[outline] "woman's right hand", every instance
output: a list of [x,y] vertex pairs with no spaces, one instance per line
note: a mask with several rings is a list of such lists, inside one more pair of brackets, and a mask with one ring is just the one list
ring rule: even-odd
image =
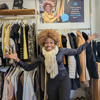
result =
[[56,18],[59,18],[60,16],[60,14],[58,14],[57,13]]
[[9,54],[7,53],[4,54],[5,57],[8,58],[14,59],[15,61],[19,62],[20,60],[18,57],[16,52],[14,50],[14,54],[9,51],[8,50]]

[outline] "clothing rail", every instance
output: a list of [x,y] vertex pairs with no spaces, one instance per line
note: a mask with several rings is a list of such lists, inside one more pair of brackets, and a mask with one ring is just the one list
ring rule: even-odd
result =
[[32,19],[36,17],[34,16],[22,16],[18,17],[0,17],[0,20],[8,20],[21,19]]
[[[52,30],[61,31],[67,31],[65,30],[70,31],[83,30],[92,30],[89,28],[78,28],[72,29],[70,28],[66,29],[68,28],[64,29],[54,29]],[[41,31],[46,29],[38,29],[38,31]]]

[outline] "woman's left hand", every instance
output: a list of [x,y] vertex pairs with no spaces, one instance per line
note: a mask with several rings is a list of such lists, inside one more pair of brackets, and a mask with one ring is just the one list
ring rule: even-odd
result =
[[88,35],[88,40],[86,41],[91,42],[91,40],[95,39],[96,38],[100,37],[100,35],[97,33],[92,34],[94,35],[89,35],[89,32]]

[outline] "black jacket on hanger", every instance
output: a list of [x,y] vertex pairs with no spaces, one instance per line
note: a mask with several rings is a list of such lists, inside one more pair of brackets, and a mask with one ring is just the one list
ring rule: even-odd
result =
[[[86,55],[87,67],[90,73],[91,77],[91,78],[98,79],[99,78],[98,73],[97,67],[96,60],[95,56],[91,47],[91,42],[90,42],[86,49]],[[82,34],[85,40],[87,41],[88,39],[88,35],[84,32],[82,32]]]
[[[77,59],[77,56],[80,56],[78,54],[76,55],[74,55],[74,57],[76,61],[76,68],[75,75],[75,79],[70,79],[71,83],[71,89],[74,90],[75,90],[81,87],[80,85],[80,81],[78,77],[77,79],[77,73],[80,72],[81,74],[81,69],[79,68],[78,70],[78,66],[79,67],[77,63],[81,64],[80,63],[79,59]],[[75,48],[73,38],[72,36],[71,38],[71,34],[68,34],[70,44],[72,49],[74,49]],[[79,71],[79,69],[80,69],[80,70]],[[78,75],[79,75],[79,74],[78,73]]]
[[[62,35],[61,36],[62,40],[61,38],[62,42],[63,47],[67,48],[67,41],[66,36]],[[64,65],[68,73],[69,73],[68,66],[68,57],[69,56],[65,55],[66,64]]]
[[23,88],[20,78],[23,73],[23,71],[22,71],[19,76],[18,79],[18,83],[17,96],[17,100],[22,100],[23,94]]
[[[81,73],[81,69],[80,65],[79,54],[76,55],[77,67],[77,71],[80,76]],[[70,33],[74,43],[74,48],[78,48],[76,40],[76,37],[74,33]]]

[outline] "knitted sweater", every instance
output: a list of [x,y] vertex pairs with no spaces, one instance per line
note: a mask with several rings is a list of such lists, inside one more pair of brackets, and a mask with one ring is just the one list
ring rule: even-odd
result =
[[[75,56],[68,56],[68,63],[69,73],[69,77],[73,79],[75,79],[75,75],[76,67],[76,61],[74,57]],[[68,35],[66,35],[67,41],[67,48],[71,49],[70,42],[69,44],[69,39]]]

